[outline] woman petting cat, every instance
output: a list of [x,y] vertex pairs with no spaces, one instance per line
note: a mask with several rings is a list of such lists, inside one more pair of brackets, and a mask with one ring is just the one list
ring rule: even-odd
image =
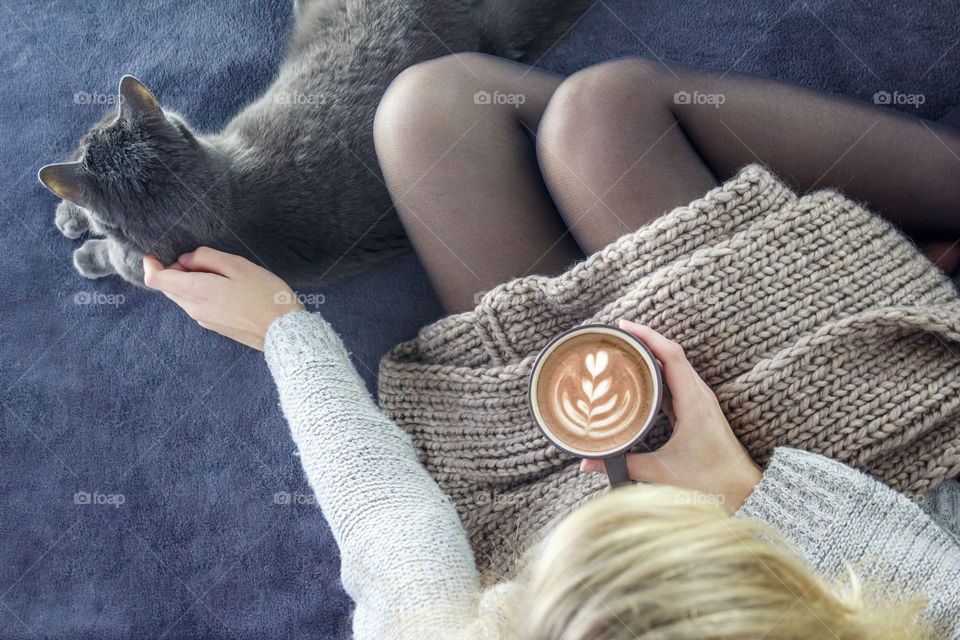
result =
[[[716,399],[678,345],[652,329],[623,319],[620,326],[642,339],[661,362],[671,398],[664,405],[674,433],[659,453],[629,456],[631,477],[649,483],[618,488],[579,507],[525,553],[517,578],[482,591],[470,545],[453,505],[420,463],[408,435],[381,412],[352,366],[342,341],[320,314],[305,311],[282,280],[243,258],[201,247],[166,268],[150,254],[144,259],[145,283],[170,297],[201,325],[264,352],[309,480],[342,552],[342,584],[356,602],[353,622],[356,638],[468,637],[555,640],[651,638],[879,638],[960,637],[960,483],[952,479],[924,496],[928,511],[872,478],[820,455],[780,446],[762,471],[734,435]],[[380,103],[374,127],[377,154],[402,222],[448,311],[472,308],[475,294],[526,273],[555,274],[669,210],[702,195],[744,165],[759,160],[802,192],[833,184],[926,245],[960,238],[960,131],[864,103],[752,76],[702,70],[643,59],[624,59],[587,68],[566,79],[520,64],[478,54],[459,54],[410,67],[394,81]],[[583,461],[581,471],[602,471],[601,461]],[[278,291],[287,293],[288,304],[276,304]]]

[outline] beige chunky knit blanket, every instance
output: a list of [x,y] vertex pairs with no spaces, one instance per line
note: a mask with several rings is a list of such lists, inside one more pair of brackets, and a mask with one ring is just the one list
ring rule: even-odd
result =
[[[514,560],[551,522],[608,486],[604,475],[578,473],[578,460],[548,444],[530,416],[526,393],[531,364],[541,347],[555,334],[587,321],[613,324],[622,317],[646,324],[683,345],[690,361],[716,394],[734,431],[760,465],[779,444],[821,453],[869,473],[908,495],[918,495],[960,472],[960,300],[950,281],[889,223],[833,190],[825,190],[799,197],[762,166],[751,164],[722,186],[619,239],[557,277],[529,276],[507,282],[486,293],[474,310],[440,319],[389,352],[380,363],[379,400],[382,409],[412,436],[422,462],[455,503],[471,541],[479,568],[489,581],[513,576]],[[648,445],[659,446],[670,433],[663,414]]]

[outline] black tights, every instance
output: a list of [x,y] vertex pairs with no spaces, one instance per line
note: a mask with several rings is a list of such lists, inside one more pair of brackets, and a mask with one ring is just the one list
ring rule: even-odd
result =
[[920,244],[960,239],[960,130],[863,102],[759,77],[692,68],[639,58],[621,59],[587,68],[566,78],[484,54],[458,54],[416,65],[402,73],[388,89],[378,109],[374,130],[380,164],[403,224],[447,311],[454,312],[474,307],[476,294],[512,278],[532,273],[553,274],[671,209],[695,199],[751,162],[761,162],[800,192],[834,186],[893,222]]

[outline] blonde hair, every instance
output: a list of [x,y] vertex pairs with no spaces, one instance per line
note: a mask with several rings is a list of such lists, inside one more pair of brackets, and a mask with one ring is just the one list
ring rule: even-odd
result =
[[670,487],[640,484],[616,489],[587,502],[558,523],[542,541],[518,558],[516,579],[478,594],[478,616],[461,637],[506,640],[760,640],[826,639],[849,640],[893,640],[938,637],[922,617],[925,600],[862,586],[851,568],[842,583],[834,586],[810,571],[770,526],[745,518],[732,518],[705,494]]

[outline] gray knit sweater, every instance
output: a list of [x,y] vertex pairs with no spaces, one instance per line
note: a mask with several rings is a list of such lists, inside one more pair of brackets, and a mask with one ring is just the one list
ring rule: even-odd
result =
[[[277,319],[267,331],[264,352],[307,477],[341,551],[341,578],[345,589],[355,602],[353,628],[356,639],[454,637],[487,614],[478,602],[479,579],[466,533],[451,502],[418,461],[410,436],[381,412],[358,375],[340,338],[319,314],[297,310]],[[945,637],[960,639],[960,482],[951,479],[916,504],[860,472],[816,454],[779,447],[751,496],[735,515],[763,521],[775,527],[815,569],[830,580],[839,577],[847,565],[867,560],[862,578],[894,585],[908,594],[918,589],[931,599],[928,612]],[[500,584],[493,589],[510,590],[514,585]],[[429,613],[413,617],[414,610]]]

